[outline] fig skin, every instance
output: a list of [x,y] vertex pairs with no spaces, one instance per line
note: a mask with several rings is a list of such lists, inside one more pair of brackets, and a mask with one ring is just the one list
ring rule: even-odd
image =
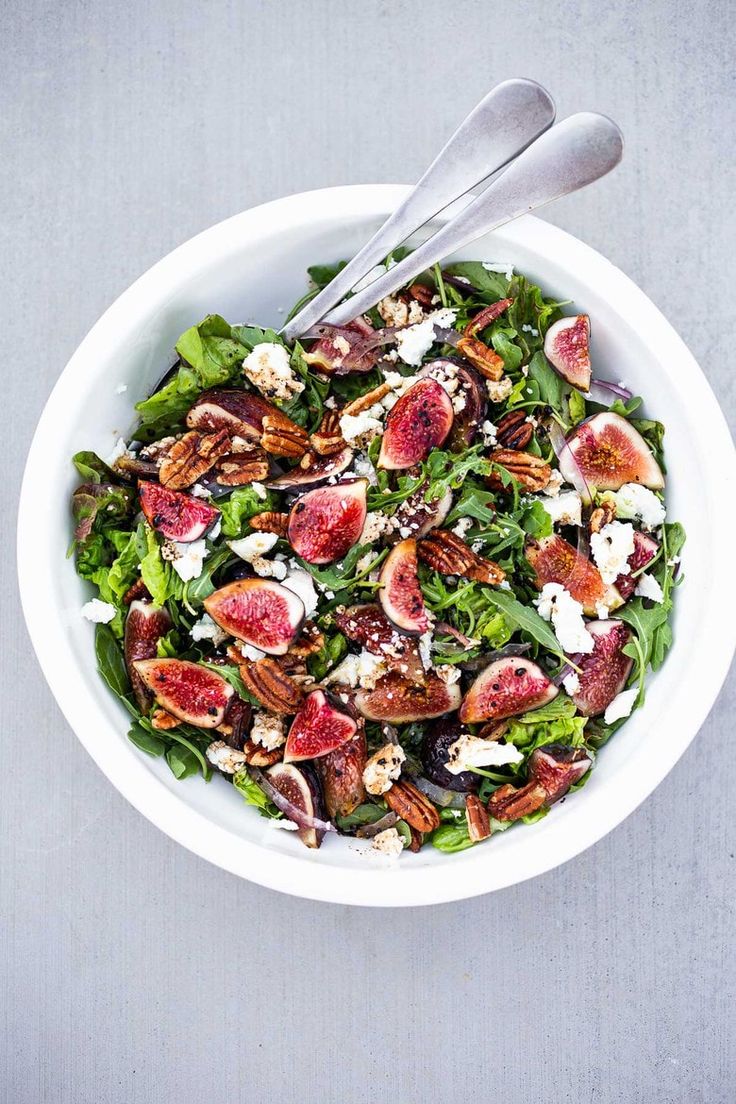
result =
[[363,782],[363,772],[367,759],[367,751],[365,731],[361,723],[354,737],[338,748],[315,760],[315,768],[320,779],[325,805],[330,819],[350,814],[365,798],[365,788]]
[[398,672],[392,671],[380,678],[373,689],[359,689],[355,696],[355,706],[361,715],[367,719],[397,724],[439,717],[456,710],[460,704],[461,692],[458,684],[448,685],[433,672],[428,672],[423,687],[411,682]]
[[459,720],[464,723],[474,723],[490,720],[501,720],[539,708],[554,699],[558,693],[558,689],[537,664],[522,657],[503,657],[484,669],[474,681],[464,698],[459,713]]
[[544,340],[544,353],[547,359],[561,378],[574,387],[585,392],[589,391],[591,380],[591,364],[589,352],[590,322],[589,316],[583,314],[563,317],[549,327]]
[[166,609],[142,600],[134,600],[129,606],[125,624],[124,641],[124,655],[127,672],[135,698],[142,713],[147,715],[154,700],[154,696],[134,666],[136,661],[156,658],[158,640],[168,632],[172,624],[171,617]]
[[204,600],[204,607],[209,616],[227,633],[271,655],[284,655],[302,629],[306,616],[303,602],[294,592],[272,580],[264,578],[243,578],[230,583],[218,589]]
[[201,393],[187,413],[186,423],[189,428],[211,431],[225,429],[232,435],[251,441],[260,442],[264,417],[274,414],[276,407],[261,396],[243,389],[227,388],[213,388]]
[[446,768],[449,748],[461,735],[463,727],[456,718],[443,718],[433,723],[423,738],[420,754],[423,769],[427,778],[438,786],[452,791],[468,793],[477,791],[480,783],[479,776],[470,771],[464,771],[457,774],[450,773]]
[[425,536],[433,529],[441,526],[452,508],[453,500],[453,492],[448,488],[442,498],[426,502],[424,497],[427,487],[426,481],[399,505],[394,515],[395,527],[395,533],[405,526],[410,528],[412,537],[418,540]]
[[655,556],[659,548],[658,542],[651,537],[638,531],[634,531],[634,550],[627,563],[629,570],[627,574],[620,575],[615,581],[614,586],[624,601],[628,601],[636,588],[638,578],[632,577],[633,573],[646,566]]
[[140,480],[138,485],[141,508],[144,515],[151,526],[165,538],[181,543],[190,543],[203,537],[213,526],[220,516],[220,511],[200,499],[182,492],[168,489],[157,483]]
[[582,604],[585,614],[595,617],[597,605],[604,605],[610,610],[621,606],[621,597],[614,587],[605,585],[596,566],[559,535],[555,534],[536,541],[528,540],[525,550],[526,557],[533,569],[536,577],[536,584],[541,590],[546,583],[558,583],[565,587],[574,599]]
[[579,678],[580,687],[571,697],[579,711],[586,716],[599,716],[625,686],[633,665],[633,659],[623,654],[622,650],[631,638],[631,631],[622,621],[615,619],[590,621],[586,626],[595,643],[593,651],[577,659],[575,664],[582,669]]
[[354,455],[353,450],[347,446],[339,452],[330,456],[318,456],[311,452],[305,453],[298,465],[285,473],[265,482],[265,486],[271,489],[287,493],[291,491],[298,492],[304,489],[317,486],[335,475],[340,475],[348,469],[352,463]]
[[395,545],[384,562],[379,575],[379,600],[384,612],[389,619],[400,631],[417,636],[427,631],[429,622],[417,573],[417,549],[415,539],[408,538]]
[[295,552],[310,564],[326,564],[342,558],[358,541],[363,529],[367,513],[367,480],[359,479],[318,488],[299,497],[290,511],[288,527],[288,539]]
[[[268,769],[265,773],[270,783],[294,805],[312,818],[324,820],[324,810],[319,782],[313,770],[307,765],[298,766],[281,762]],[[319,848],[325,833],[314,828],[305,826],[298,829],[296,835],[306,846],[312,849]]]
[[450,433],[454,418],[451,400],[442,386],[431,378],[420,379],[405,392],[388,413],[377,466],[389,470],[402,470],[413,466],[426,459],[432,449],[442,445]]
[[363,603],[335,613],[335,622],[342,633],[350,640],[360,645],[372,654],[381,656],[389,667],[401,671],[406,678],[413,682],[424,683],[425,673],[417,643],[413,638],[400,633],[390,621],[379,605],[372,603]]
[[574,748],[556,744],[550,744],[537,749],[532,754],[529,761],[529,779],[541,784],[547,793],[546,806],[550,806],[562,798],[573,784],[579,781],[592,766],[592,760],[583,748]]
[[284,757],[284,763],[291,763],[318,758],[334,751],[353,738],[356,733],[358,726],[355,719],[333,705],[323,690],[317,689],[307,695],[292,722],[287,738]]
[[[664,476],[650,448],[639,432],[620,415],[607,411],[595,415],[575,428],[567,438],[567,444],[575,462],[587,481],[599,490],[617,490],[627,483],[639,483],[653,490],[661,490],[664,486]],[[565,449],[559,461],[560,471],[567,482],[575,482],[576,475],[572,458]]]
[[173,658],[134,661],[133,666],[160,706],[180,720],[202,728],[215,728],[222,724],[229,703],[234,693],[233,687],[219,674],[197,663]]
[[487,409],[487,393],[479,374],[471,368],[463,365],[457,366],[456,373],[465,398],[465,407],[455,414],[449,444],[452,451],[461,451],[471,446],[485,417]]

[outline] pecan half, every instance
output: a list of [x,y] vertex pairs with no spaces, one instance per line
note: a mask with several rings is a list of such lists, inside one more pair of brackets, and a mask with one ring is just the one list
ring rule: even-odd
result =
[[479,842],[487,838],[492,834],[488,812],[479,797],[473,794],[468,794],[466,798],[466,815],[469,837],[474,842]]
[[408,289],[410,297],[415,300],[423,307],[428,308],[432,306],[432,301],[435,293],[433,289],[424,284],[414,283]]
[[391,385],[385,382],[363,395],[357,398],[345,406],[342,413],[353,416],[363,412],[382,400],[392,390]]
[[491,795],[488,804],[488,811],[493,818],[502,821],[513,821],[538,810],[544,805],[547,799],[547,792],[544,786],[535,781],[531,781],[521,788],[517,788],[509,784],[502,786]]
[[458,340],[457,349],[484,377],[493,381],[499,381],[504,373],[504,361],[497,353],[475,337],[465,335]]
[[477,735],[484,740],[497,741],[501,739],[507,732],[510,726],[508,719],[499,721],[492,721],[487,723],[478,731]]
[[440,529],[432,531],[417,543],[417,554],[420,560],[435,570],[446,575],[456,575],[497,586],[505,577],[505,573],[499,565],[478,555],[460,538],[450,530]]
[[123,604],[128,606],[134,601],[140,599],[149,599],[150,601],[151,596],[142,578],[138,578],[125,593],[123,597]]
[[270,464],[264,451],[258,448],[233,452],[219,460],[215,469],[215,478],[217,483],[227,486],[241,486],[267,478],[270,470]]
[[288,532],[288,514],[271,511],[267,511],[260,514],[254,515],[250,520],[249,524],[253,530],[261,532],[271,532],[285,538]]
[[162,708],[156,707],[152,713],[150,719],[153,728],[160,731],[167,731],[177,727],[181,722],[175,717]]
[[473,337],[478,333],[489,325],[509,308],[513,303],[513,299],[506,298],[498,301],[479,311],[467,325],[464,332],[465,336]]
[[[502,467],[515,478],[525,491],[530,492],[540,491],[547,486],[551,476],[551,467],[540,458],[529,453],[512,449],[499,448],[492,451],[489,457],[492,461]],[[499,475],[495,472],[487,477],[488,484],[495,490],[503,490],[503,483]]]
[[269,767],[282,760],[284,753],[284,746],[269,750],[249,740],[243,745],[243,750],[246,760],[249,765],[261,768]]
[[303,691],[289,675],[285,673],[274,659],[264,658],[253,663],[241,664],[240,675],[248,691],[269,711],[282,715],[286,715],[296,713],[303,697]]
[[311,621],[306,621],[299,637],[289,648],[287,655],[302,658],[315,654],[320,651],[324,644],[324,636],[320,631],[315,623]]
[[533,427],[527,420],[524,410],[511,410],[501,418],[496,429],[496,438],[499,445],[506,449],[519,450],[525,449],[531,440],[533,433]]
[[309,446],[309,439],[306,431],[285,416],[278,412],[272,415],[267,415],[263,418],[261,444],[265,451],[275,456],[295,458],[302,456]]
[[393,811],[411,827],[422,833],[426,833],[432,831],[439,826],[440,820],[437,810],[428,798],[410,782],[404,781],[394,782],[391,787],[383,796],[389,808]]
[[409,826],[411,841],[409,845],[409,850],[414,853],[417,853],[421,848],[423,844],[423,834],[418,830],[410,826]]
[[340,413],[336,410],[328,410],[324,415],[318,428],[310,437],[309,441],[312,449],[320,456],[333,456],[344,448],[345,442],[340,427]]
[[196,430],[189,431],[173,444],[161,463],[159,471],[159,480],[165,486],[171,489],[183,489],[191,486],[215,464],[230,448],[230,440],[227,432],[223,429],[210,434],[201,433]]
[[601,504],[592,511],[589,522],[589,529],[591,534],[599,532],[608,524],[615,519],[616,515],[615,505],[611,502],[604,499]]

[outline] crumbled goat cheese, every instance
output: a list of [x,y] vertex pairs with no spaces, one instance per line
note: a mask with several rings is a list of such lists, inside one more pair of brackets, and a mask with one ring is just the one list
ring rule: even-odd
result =
[[250,741],[270,751],[282,746],[286,741],[284,720],[279,717],[263,712],[256,712],[249,735]]
[[629,574],[628,561],[635,549],[634,532],[632,524],[613,521],[607,524],[598,532],[591,535],[590,544],[593,558],[605,584],[613,584],[620,574]]
[[379,511],[367,513],[365,523],[359,541],[360,544],[372,544],[379,540],[384,533],[390,531],[392,527],[391,522],[391,518]]
[[500,381],[494,381],[486,378],[486,387],[490,400],[494,403],[501,403],[507,399],[513,387],[513,381],[508,377],[504,376]]
[[551,621],[556,636],[563,651],[567,653],[591,653],[595,645],[593,638],[586,628],[583,616],[583,608],[560,583],[549,583],[544,585],[539,596],[534,602],[541,617],[547,621]]
[[378,480],[376,471],[373,464],[366,454],[360,452],[355,458],[353,463],[352,470],[355,476],[361,478],[366,478],[370,486],[377,485]]
[[381,420],[371,414],[373,407],[354,415],[344,414],[340,418],[340,430],[345,441],[352,446],[364,449],[368,447],[373,439],[383,433],[383,424]]
[[280,344],[268,342],[257,344],[243,361],[243,371],[248,380],[266,397],[287,400],[304,391],[304,385],[296,376],[290,366],[288,350]]
[[201,539],[196,541],[185,543],[166,541],[161,550],[162,559],[168,559],[172,564],[173,568],[182,580],[186,582],[199,578],[202,572],[204,560],[208,554],[205,540]]
[[514,273],[513,265],[509,263],[492,263],[482,262],[482,267],[488,271],[503,274],[507,280],[511,280]]
[[539,500],[554,524],[580,526],[582,525],[582,503],[580,495],[575,491],[570,491],[556,496],[543,497]]
[[195,497],[203,499],[210,499],[211,495],[210,491],[202,485],[196,482],[188,491],[189,494]]
[[445,767],[449,773],[456,775],[472,767],[499,766],[516,763],[523,760],[523,754],[512,744],[503,744],[497,741],[487,740],[464,732],[448,749],[448,757]]
[[549,480],[543,491],[544,494],[550,497],[557,497],[559,494],[561,489],[565,482],[559,470],[553,469]]
[[115,446],[109,455],[104,461],[108,467],[115,467],[117,461],[124,456],[128,456],[131,455],[123,439],[119,438],[117,441]]
[[399,744],[388,743],[369,757],[363,772],[363,782],[366,790],[370,795],[380,796],[389,790],[393,782],[399,778],[402,766],[406,758],[403,750]]
[[489,447],[495,446],[497,443],[497,426],[487,419],[480,426],[484,446]]
[[562,679],[562,684],[567,694],[571,696],[575,694],[580,688],[580,682],[578,674],[574,671],[572,671]]
[[452,528],[452,532],[462,539],[464,538],[466,534],[473,526],[474,522],[472,518],[468,517],[461,517]]
[[258,482],[252,482],[250,486],[258,498],[265,501],[268,496],[267,490],[263,484]]
[[359,574],[365,571],[373,561],[375,555],[372,551],[364,554],[356,563],[356,572]]
[[[444,664],[437,667],[435,670],[436,675],[444,682],[446,686],[450,687],[460,681],[461,676],[461,672],[459,668],[451,664]],[[479,644],[481,641],[473,641],[474,644]]]
[[214,541],[220,536],[222,529],[222,522],[221,517],[218,517],[214,524],[208,532],[207,536],[210,541]]
[[608,618],[610,611],[610,607],[602,603],[596,603],[596,616],[601,620],[605,620]]
[[617,516],[631,519],[640,518],[644,527],[651,530],[662,524],[666,516],[665,506],[657,496],[649,489],[639,484],[627,483],[611,496],[615,499]]
[[255,557],[251,562],[251,566],[258,577],[269,578],[273,578],[279,581],[283,581],[287,573],[287,568],[286,564],[276,559],[270,560],[263,557]]
[[82,606],[81,611],[82,616],[92,623],[99,624],[107,624],[112,621],[117,612],[115,606],[110,603],[101,600],[97,598],[93,598]]
[[367,689],[373,689],[377,682],[386,672],[387,668],[385,659],[381,656],[363,650],[359,655],[349,654],[326,676],[323,682],[329,685],[336,683]]
[[277,534],[266,532],[256,532],[243,538],[227,542],[231,550],[240,558],[247,562],[251,563],[256,559],[263,556],[269,552],[277,542],[278,538]]
[[639,577],[635,591],[636,595],[658,603],[662,602],[664,597],[662,589],[657,579],[651,574],[645,573]]
[[372,850],[385,856],[394,859],[398,858],[402,851],[404,846],[403,841],[396,828],[392,827],[382,831],[372,838]]
[[121,382],[117,385],[115,390],[117,394],[124,394],[127,390],[127,384]]
[[618,694],[607,707],[604,714],[604,720],[606,724],[611,724],[618,720],[628,717],[631,713],[638,695],[638,687],[634,687]]
[[229,774],[235,774],[247,767],[247,759],[243,752],[233,748],[223,741],[214,741],[206,749],[206,757],[211,764],[224,773]]
[[426,671],[431,667],[431,651],[433,640],[431,629],[418,637],[418,644],[419,652],[422,664]]
[[406,326],[409,320],[409,311],[408,304],[404,301],[393,296],[388,296],[379,301],[377,307],[378,313],[387,326]]
[[228,634],[222,630],[220,626],[215,623],[209,615],[205,613],[199,620],[192,625],[190,632],[191,638],[196,642],[207,640],[218,646],[226,639]]
[[435,340],[434,327],[450,327],[454,324],[457,312],[449,308],[444,308],[431,312],[424,320],[399,331],[396,335],[396,343],[398,354],[401,360],[410,365],[415,366],[419,365]]
[[266,653],[251,644],[242,642],[235,646],[238,646],[241,653],[245,659],[256,661],[265,658]]
[[303,602],[305,609],[305,614],[308,618],[317,608],[318,598],[312,578],[306,571],[297,568],[291,571],[283,580],[282,584],[298,596]]

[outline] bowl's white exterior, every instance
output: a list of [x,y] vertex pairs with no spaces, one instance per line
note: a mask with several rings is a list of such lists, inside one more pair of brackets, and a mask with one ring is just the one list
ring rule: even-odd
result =
[[128,716],[99,679],[93,655],[93,629],[78,612],[89,595],[66,556],[70,533],[68,499],[75,480],[69,458],[77,449],[95,449],[104,456],[133,422],[132,403],[147,392],[171,362],[173,343],[184,329],[208,313],[279,326],[286,309],[305,291],[306,265],[350,256],[398,202],[406,189],[384,185],[332,188],[288,197],[242,213],[196,236],[155,265],[110,307],[75,352],[48,400],[30,451],[21,494],[18,541],[21,596],[30,634],[45,676],[67,720],[112,784],[142,813],[174,839],[215,864],[271,888],[311,898],[362,905],[403,906],[451,901],[504,887],[553,868],[596,842],[637,807],[672,768],[701,726],[726,675],[736,640],[736,620],[728,606],[732,594],[736,468],[733,444],[719,406],[695,360],[663,316],[627,277],[592,249],[553,226],[529,216],[466,249],[465,256],[510,263],[592,318],[595,372],[615,381],[622,379],[647,398],[647,411],[667,423],[669,515],[684,522],[689,533],[683,563],[687,581],[678,594],[674,647],[663,669],[651,681],[645,705],[603,751],[588,785],[537,825],[507,832],[486,845],[447,857],[429,847],[391,867],[365,856],[347,841],[329,838],[318,852],[309,851],[287,833],[273,830],[222,780],[176,782],[164,763],[141,754],[127,739]]

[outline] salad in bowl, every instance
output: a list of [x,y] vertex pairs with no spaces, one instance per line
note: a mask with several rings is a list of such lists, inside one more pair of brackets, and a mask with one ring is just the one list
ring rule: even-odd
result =
[[[177,361],[152,394],[136,403],[137,424],[107,459],[82,451],[73,456],[81,481],[72,498],[75,568],[96,590],[81,612],[94,623],[98,672],[130,712],[130,739],[142,753],[164,758],[176,778],[220,776],[255,810],[314,849],[330,834],[342,834],[391,859],[429,845],[445,852],[464,851],[515,825],[537,822],[588,780],[599,750],[644,700],[646,671],[660,667],[671,642],[670,618],[685,532],[666,515],[663,424],[640,415],[641,400],[624,383],[596,379],[590,322],[506,266],[464,261],[431,271],[346,326],[318,325],[293,346],[257,325],[232,325],[215,314],[187,330],[176,344]],[[314,294],[332,278],[335,266],[310,268]]]

